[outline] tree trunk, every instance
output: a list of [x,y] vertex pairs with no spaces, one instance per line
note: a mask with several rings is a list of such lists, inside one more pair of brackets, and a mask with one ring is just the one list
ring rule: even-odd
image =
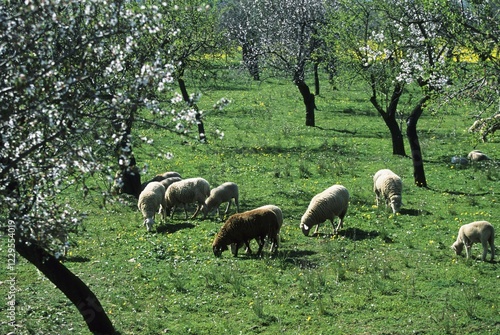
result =
[[402,91],[403,87],[399,84],[396,84],[394,88],[390,103],[385,110],[379,103],[377,97],[377,93],[376,89],[377,81],[373,74],[371,77],[372,95],[370,101],[382,117],[389,130],[391,134],[392,143],[393,151],[393,155],[406,156],[402,132],[400,128],[396,119],[397,112],[397,108]]
[[423,110],[423,105],[430,97],[426,96],[419,102],[410,115],[407,120],[407,135],[410,145],[413,164],[414,173],[414,181],[416,186],[423,187],[427,187],[427,184],[424,169],[422,155],[420,146],[416,127],[419,119],[422,114]]
[[92,334],[115,334],[115,330],[111,322],[99,301],[95,295],[86,284],[55,258],[55,257],[33,243],[28,243],[17,239],[16,246],[16,251],[23,257],[39,269],[55,286],[64,293],[69,300],[74,304],[82,316]]
[[242,45],[242,58],[244,63],[253,79],[257,81],[260,80],[260,73],[258,61],[258,55],[254,52],[254,48],[252,47],[251,43],[247,42],[243,42]]
[[389,129],[391,136],[392,141],[393,155],[407,156],[404,145],[404,138],[398,123],[396,119],[396,113],[386,113],[383,117],[385,123]]
[[306,109],[306,126],[316,127],[315,126],[315,111],[316,107],[315,102],[315,95],[311,93],[309,88],[304,81],[296,81],[295,83],[297,86],[299,90],[302,95],[303,99]]
[[201,114],[198,112],[198,108],[194,103],[189,97],[186,86],[184,81],[181,77],[178,79],[179,85],[183,99],[188,105],[188,106],[192,107],[196,110],[196,114],[195,117],[198,129],[199,137],[200,142],[204,143],[208,143],[206,136],[206,135],[203,122],[201,118]]

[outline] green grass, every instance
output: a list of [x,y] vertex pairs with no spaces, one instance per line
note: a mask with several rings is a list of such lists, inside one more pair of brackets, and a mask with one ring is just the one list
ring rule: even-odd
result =
[[[280,249],[276,257],[258,259],[242,254],[234,258],[226,251],[220,259],[214,257],[210,246],[222,223],[214,219],[185,221],[180,210],[173,221],[156,224],[152,233],[147,233],[134,201],[128,198],[102,207],[102,200],[97,193],[83,199],[78,193],[65,199],[89,214],[80,234],[72,239],[73,247],[64,263],[96,293],[118,331],[122,334],[322,334],[495,334],[500,332],[499,296],[500,292],[498,263],[479,262],[480,246],[474,245],[472,260],[455,256],[450,248],[461,225],[479,219],[487,220],[498,226],[500,179],[498,164],[486,163],[461,168],[450,164],[451,156],[464,156],[477,144],[466,131],[469,121],[466,107],[423,116],[418,125],[429,189],[413,187],[411,159],[391,156],[392,148],[385,125],[356,85],[332,92],[326,85],[317,100],[316,128],[305,127],[304,108],[297,89],[290,82],[273,80],[255,84],[234,74],[231,82],[218,81],[218,89],[207,90],[200,104],[206,110],[222,96],[234,101],[224,111],[207,111],[205,124],[209,145],[187,143],[171,133],[137,127],[136,137],[147,136],[155,139],[155,149],[139,144],[134,148],[139,164],[148,163],[149,171],[144,180],[159,172],[174,170],[186,177],[202,176],[214,186],[226,181],[236,182],[240,187],[240,208],[245,210],[266,204],[276,204],[282,208],[284,215]],[[17,266],[17,310],[18,334],[88,334],[85,324],[73,305],[31,265],[21,259]],[[304,237],[299,228],[300,219],[313,195],[336,183],[344,184],[350,191],[352,201],[340,236],[331,237],[331,224],[325,222],[318,237]],[[378,169],[387,167],[398,173],[405,184],[402,215],[393,215],[383,207],[375,208],[371,177]],[[497,137],[476,147],[493,156],[500,151],[500,141]],[[161,150],[175,153],[172,160],[157,158]],[[225,131],[224,140],[215,139],[215,129]],[[6,297],[7,285],[1,284],[0,297]],[[0,331],[8,329],[4,317],[0,322]]]

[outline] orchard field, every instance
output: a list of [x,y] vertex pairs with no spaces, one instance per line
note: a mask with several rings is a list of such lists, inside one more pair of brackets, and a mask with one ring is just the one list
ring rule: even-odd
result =
[[[450,248],[461,225],[477,220],[488,220],[500,231],[499,213],[500,172],[499,165],[500,141],[498,136],[483,144],[467,133],[473,111],[467,106],[448,106],[434,114],[424,113],[418,125],[429,189],[413,186],[412,159],[392,155],[388,130],[359,85],[341,84],[336,91],[324,84],[317,99],[316,127],[305,127],[302,97],[290,81],[273,79],[256,82],[244,79],[246,74],[234,72],[210,87],[201,87],[204,93],[199,104],[206,112],[204,117],[208,144],[199,144],[169,132],[138,125],[134,130],[134,152],[139,165],[149,164],[143,180],[165,171],[178,171],[184,178],[202,176],[214,187],[228,180],[239,184],[241,211],[274,203],[283,209],[284,220],[278,253],[271,258],[266,246],[262,260],[240,252],[236,259],[227,250],[219,259],[214,257],[211,244],[223,222],[214,218],[185,220],[181,211],[166,222],[157,221],[151,233],[146,232],[134,198],[122,195],[117,202],[104,202],[100,194],[91,191],[85,198],[79,188],[71,188],[61,199],[88,214],[79,234],[72,236],[70,252],[63,263],[81,278],[96,294],[120,334],[457,334],[500,334],[500,275],[498,261],[480,262],[481,246],[474,245],[472,259],[454,255]],[[34,267],[21,258],[17,264],[16,320],[19,325],[17,334],[90,334],[81,316],[70,302]],[[332,226],[327,222],[321,226],[319,236],[304,236],[299,228],[300,219],[312,197],[333,184],[342,184],[350,190],[351,200],[344,227],[338,236],[332,236]],[[380,168],[390,168],[402,177],[404,185],[402,212],[395,216],[383,206],[376,208],[372,182],[372,175]],[[494,160],[463,166],[451,165],[452,156],[465,156],[474,148],[482,150]],[[5,316],[8,285],[4,282],[0,285],[1,311]],[[232,103],[222,110],[212,110],[212,104],[225,96]],[[0,333],[7,331],[6,318],[1,317]],[[142,137],[153,139],[153,147],[139,141]],[[173,152],[173,159],[164,158],[163,151]],[[98,179],[96,183],[104,186],[108,180]],[[2,242],[2,255],[7,247]]]

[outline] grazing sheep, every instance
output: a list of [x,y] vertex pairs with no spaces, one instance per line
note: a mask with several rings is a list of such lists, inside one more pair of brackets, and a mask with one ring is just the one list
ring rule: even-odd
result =
[[159,182],[166,188],[164,189],[168,189],[169,186],[174,183],[183,180],[179,177],[168,177],[164,179],[160,181]]
[[470,152],[467,157],[469,160],[474,162],[478,161],[489,160],[490,158],[485,154],[479,150],[474,150]]
[[[251,253],[249,241],[255,238],[258,242],[259,246],[257,256],[261,255],[266,236],[268,237],[273,245],[277,245],[277,236],[279,229],[278,220],[273,210],[265,208],[260,208],[240,213],[236,213],[229,217],[216,236],[212,246],[215,257],[220,257],[223,251],[227,249],[227,245],[233,244],[238,245],[245,244],[249,252]],[[237,257],[238,247],[233,250],[233,256]],[[275,250],[273,246],[271,250]]]
[[[337,234],[339,229],[343,227],[343,221],[347,211],[349,202],[349,192],[343,185],[334,185],[313,197],[307,209],[301,219],[300,227],[304,235],[307,237],[312,226],[317,225],[314,234],[318,234],[319,225],[327,220],[327,219],[331,221],[334,232],[334,234]],[[339,218],[339,223],[336,229],[334,225],[334,219],[337,215]]]
[[402,205],[402,182],[401,178],[389,169],[384,169],[377,171],[373,178],[374,185],[373,189],[376,195],[376,203],[379,207],[379,201],[382,196],[385,200],[386,208],[389,204],[392,209],[393,213],[398,213]]
[[236,183],[230,182],[226,182],[210,191],[210,196],[206,199],[204,204],[202,208],[204,215],[203,219],[205,219],[208,213],[209,213],[215,209],[217,210],[217,215],[220,216],[219,210],[219,206],[224,202],[228,202],[226,209],[224,214],[227,214],[231,205],[231,201],[233,198],[237,209],[236,212],[239,212],[239,202],[238,200],[239,196],[238,187]]
[[138,207],[142,214],[144,218],[144,224],[149,232],[154,224],[155,213],[158,212],[163,200],[165,191],[165,187],[161,183],[157,182],[152,182],[147,185],[145,189],[140,193],[138,203]]
[[494,228],[489,222],[485,221],[477,221],[461,226],[459,230],[458,235],[456,240],[451,247],[457,255],[460,255],[465,244],[466,250],[466,257],[469,258],[470,253],[473,243],[481,242],[483,249],[482,260],[485,261],[488,249],[488,242],[491,249],[491,261],[493,261],[495,253],[494,240]]
[[[168,177],[160,181],[160,182],[165,188],[166,191],[170,185],[174,183],[183,180],[179,177]],[[166,209],[165,211],[166,206],[165,201],[165,197],[163,197],[163,199],[162,203],[160,207],[159,213],[161,214],[162,218],[162,220],[166,220]]]
[[175,210],[178,205],[183,205],[186,220],[188,217],[186,205],[192,203],[197,203],[197,209],[191,218],[194,219],[199,212],[206,199],[210,194],[210,185],[205,179],[197,177],[198,178],[190,178],[175,182],[168,187],[164,196],[164,201],[162,205],[164,212],[164,216],[167,216],[172,210],[171,219],[173,219]]
[[[279,233],[283,223],[283,214],[281,208],[277,206],[273,205],[266,205],[256,208],[259,209],[265,209],[272,210],[275,214],[277,218],[278,224],[279,230],[278,228],[276,244],[271,244],[271,252],[275,252],[278,247],[279,247],[280,241]],[[238,249],[244,244],[248,244],[246,243],[242,242],[239,244],[231,244],[231,250],[234,255],[235,252],[235,248]],[[250,249],[246,249],[245,253],[249,254],[251,251]],[[247,241],[249,243],[250,241],[251,240]],[[258,239],[257,242],[258,244]]]

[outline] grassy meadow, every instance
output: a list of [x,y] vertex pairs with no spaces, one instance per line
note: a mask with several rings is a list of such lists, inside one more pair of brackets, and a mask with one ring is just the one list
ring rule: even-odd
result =
[[[497,159],[500,152],[499,136],[486,143],[478,143],[467,132],[472,111],[462,105],[445,107],[437,113],[423,115],[418,125],[429,189],[414,187],[411,159],[393,156],[388,130],[359,85],[342,85],[335,91],[323,82],[321,95],[317,97],[316,128],[306,127],[302,97],[290,81],[271,79],[258,83],[246,79],[246,73],[230,73],[210,87],[190,87],[190,91],[203,90],[200,108],[206,109],[205,124],[209,145],[195,144],[168,132],[138,126],[135,136],[154,138],[154,147],[137,142],[135,152],[138,163],[150,165],[145,180],[160,172],[177,170],[184,177],[202,176],[215,186],[227,181],[236,182],[240,188],[240,209],[247,210],[266,204],[275,204],[283,209],[284,219],[278,254],[270,258],[267,246],[262,260],[240,253],[236,259],[227,251],[217,260],[210,245],[223,222],[214,218],[185,220],[181,210],[168,222],[157,221],[151,233],[146,232],[134,200],[123,195],[119,202],[103,204],[100,194],[92,194],[83,199],[79,191],[63,199],[86,212],[88,217],[80,233],[72,238],[72,249],[64,263],[95,292],[120,334],[458,334],[500,334],[500,277],[498,255],[494,263],[480,261],[481,246],[473,246],[473,259],[456,256],[450,248],[461,225],[477,220],[488,220],[500,230],[500,171],[498,163],[490,162],[462,167],[450,164],[452,155],[464,156],[475,147]],[[45,278],[22,258],[17,265],[17,310],[18,334],[89,334],[77,309]],[[351,200],[344,227],[338,236],[332,236],[331,223],[321,225],[319,236],[305,237],[299,229],[300,219],[312,197],[333,184],[342,184],[350,190]],[[404,179],[403,212],[395,216],[383,206],[376,208],[371,176],[380,168],[390,168]],[[214,111],[211,106],[224,96],[233,102],[222,111]],[[7,331],[6,318],[1,317],[0,333]],[[159,152],[172,151],[174,157],[168,161]],[[0,297],[6,297],[7,285],[0,285]],[[224,139],[217,138],[216,129],[224,132]]]

